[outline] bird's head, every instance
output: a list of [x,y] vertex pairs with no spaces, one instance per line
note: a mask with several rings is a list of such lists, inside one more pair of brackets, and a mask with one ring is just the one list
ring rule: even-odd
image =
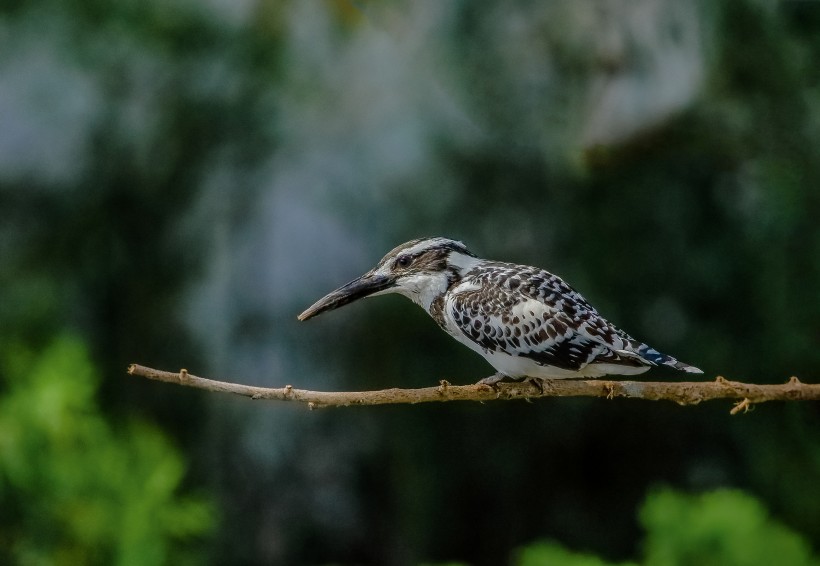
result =
[[405,295],[429,311],[430,304],[479,261],[461,242],[441,237],[433,237],[413,240],[396,247],[383,257],[374,268],[363,275],[330,293],[318,301],[299,315],[298,319],[303,321],[322,313],[343,306],[363,297],[392,293]]

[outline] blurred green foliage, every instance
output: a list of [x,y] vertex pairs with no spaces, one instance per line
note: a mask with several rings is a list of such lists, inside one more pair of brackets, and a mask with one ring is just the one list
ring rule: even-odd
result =
[[551,541],[537,542],[522,549],[518,552],[517,566],[637,566],[634,562],[612,563],[594,555],[569,550],[557,542]]
[[641,564],[648,566],[768,566],[776,564],[782,566],[819,566],[820,559],[812,555],[809,543],[797,533],[770,517],[760,501],[741,491],[723,489],[692,496],[668,488],[650,492],[640,511],[640,519],[646,533],[643,549],[643,559],[639,562],[612,563],[592,555],[574,552],[553,541],[536,543],[521,549],[516,566],[634,566]]
[[640,512],[641,523],[648,532],[644,545],[644,564],[655,566],[672,566],[694,564],[705,566],[762,566],[775,564],[794,566],[819,566],[820,560],[812,555],[810,545],[803,537],[771,517],[760,501],[740,491],[734,490],[719,490],[699,495],[688,495],[667,489],[651,493]]
[[88,564],[152,565],[189,563],[199,555],[192,543],[201,544],[214,525],[214,508],[206,498],[179,494],[185,471],[182,456],[159,429],[137,420],[116,426],[104,418],[94,398],[100,382],[81,340],[63,335],[37,354],[17,344],[5,344],[0,355],[0,555],[1,563],[74,565]]

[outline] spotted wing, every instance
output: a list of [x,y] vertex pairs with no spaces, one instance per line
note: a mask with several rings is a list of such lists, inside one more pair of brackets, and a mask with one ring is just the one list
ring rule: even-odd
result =
[[636,350],[643,345],[609,323],[579,294],[558,277],[540,269],[506,264],[488,264],[476,272],[455,289],[447,305],[457,326],[466,336],[486,350],[529,358],[540,364],[568,370],[579,370],[592,363],[616,364],[636,367],[654,363],[644,359]]

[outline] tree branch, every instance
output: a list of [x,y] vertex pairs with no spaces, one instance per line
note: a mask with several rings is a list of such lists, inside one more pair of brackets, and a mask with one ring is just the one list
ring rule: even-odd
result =
[[493,387],[482,384],[456,386],[442,380],[439,386],[415,389],[392,389],[356,392],[325,392],[296,389],[289,384],[282,388],[265,388],[212,380],[191,375],[184,368],[177,373],[158,370],[132,363],[127,370],[129,374],[155,380],[187,386],[208,391],[231,393],[257,399],[304,402],[310,409],[335,406],[397,404],[412,404],[424,402],[461,401],[492,401],[498,399],[533,399],[541,397],[604,397],[608,399],[619,397],[652,400],[669,400],[685,406],[715,399],[738,399],[730,414],[747,413],[754,404],[770,401],[820,400],[820,384],[806,384],[793,377],[786,383],[761,385],[731,381],[719,376],[713,382],[652,382],[568,379],[543,381],[541,386],[530,380],[512,383],[500,383]]

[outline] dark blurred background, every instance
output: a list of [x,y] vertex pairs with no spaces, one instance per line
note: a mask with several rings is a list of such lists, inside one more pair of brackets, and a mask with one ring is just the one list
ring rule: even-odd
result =
[[[731,418],[727,401],[689,407],[642,401],[577,399],[336,409],[309,412],[300,406],[257,402],[129,378],[124,369],[131,362],[249,384],[340,390],[428,386],[442,379],[468,384],[493,372],[483,360],[445,335],[411,302],[392,296],[365,301],[304,324],[295,315],[319,296],[365,271],[393,246],[416,237],[438,235],[461,239],[481,257],[538,265],[565,277],[610,319],[633,335],[716,376],[752,382],[817,381],[820,354],[820,4],[811,0],[679,2],[671,0],[476,3],[225,0],[6,0],[0,9],[0,562],[26,564],[415,564],[423,562],[570,564],[576,551],[607,561],[641,560],[656,564],[705,564],[680,553],[701,548],[682,534],[687,527],[702,534],[706,556],[747,523],[759,542],[783,535],[804,563],[816,565],[820,539],[820,411],[814,403],[771,403]],[[663,527],[677,537],[671,561],[651,558]],[[655,369],[646,379],[678,379],[682,376]]]

